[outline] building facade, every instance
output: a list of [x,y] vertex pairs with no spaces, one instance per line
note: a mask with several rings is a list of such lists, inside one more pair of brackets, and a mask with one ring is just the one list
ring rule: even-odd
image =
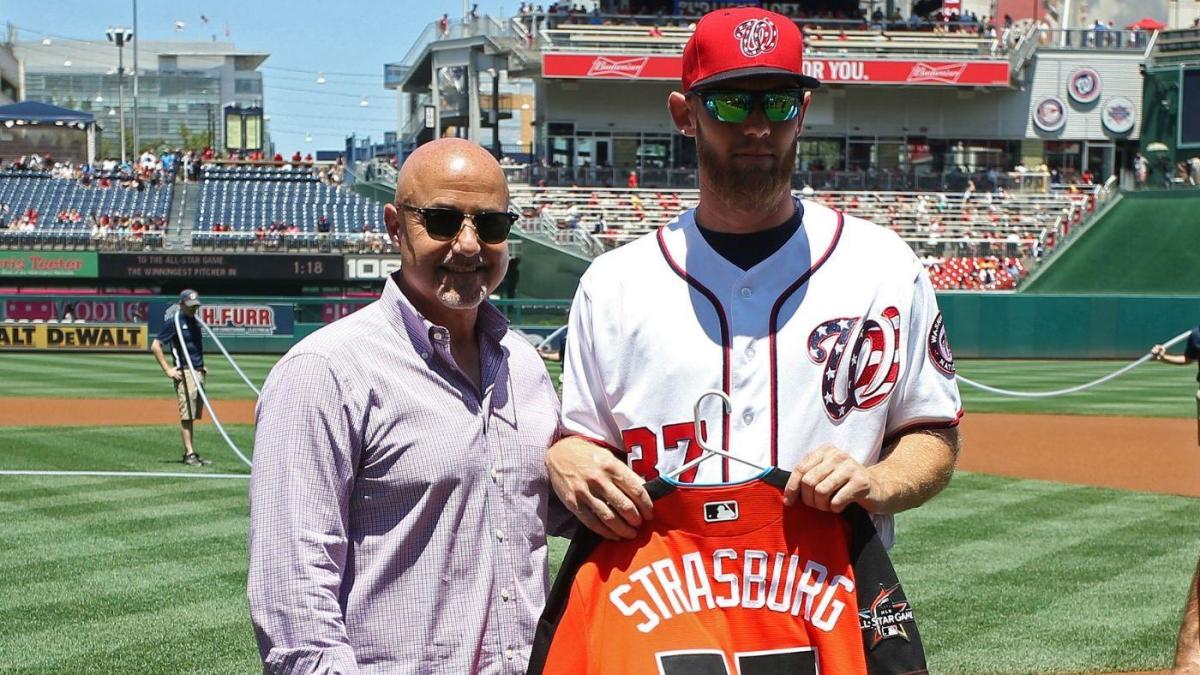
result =
[[[127,148],[133,152],[144,149],[225,147],[225,110],[230,107],[263,108],[263,76],[259,69],[269,54],[239,51],[232,43],[145,41],[138,47],[137,120],[141,148],[133,149],[134,99],[133,53],[129,44],[123,49],[124,77],[120,78],[118,49],[110,42],[56,39],[15,43],[14,52],[24,63],[26,99],[94,113],[107,129],[101,155],[118,155],[117,132],[122,114],[127,130]],[[264,132],[264,145],[270,146]]]

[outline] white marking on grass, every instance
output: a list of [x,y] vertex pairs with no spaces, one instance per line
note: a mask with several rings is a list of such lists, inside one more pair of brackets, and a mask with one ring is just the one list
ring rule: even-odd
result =
[[52,470],[0,470],[0,475],[47,476],[88,476],[111,477],[143,477],[166,478],[185,477],[183,478],[248,479],[251,474],[202,473],[180,472],[144,472],[122,471],[84,471]]

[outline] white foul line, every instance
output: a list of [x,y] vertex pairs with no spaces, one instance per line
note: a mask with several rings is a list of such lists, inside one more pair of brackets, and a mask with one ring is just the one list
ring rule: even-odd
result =
[[89,471],[25,470],[0,470],[0,475],[54,476],[89,476],[112,477],[147,477],[170,478],[178,477],[228,479],[237,478],[248,479],[251,474],[202,473],[180,472],[144,472],[122,471]]

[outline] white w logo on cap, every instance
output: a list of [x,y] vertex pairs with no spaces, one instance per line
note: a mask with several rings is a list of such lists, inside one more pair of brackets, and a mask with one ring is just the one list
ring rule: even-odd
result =
[[776,48],[778,41],[778,29],[770,19],[766,18],[745,20],[735,28],[734,36],[739,42],[740,50],[745,57],[752,58],[772,52]]

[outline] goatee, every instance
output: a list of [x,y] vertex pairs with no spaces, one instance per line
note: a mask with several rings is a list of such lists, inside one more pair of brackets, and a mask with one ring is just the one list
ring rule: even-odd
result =
[[780,194],[790,190],[797,152],[796,144],[791,144],[781,157],[774,157],[769,166],[742,168],[735,166],[731,157],[723,157],[711,146],[705,142],[701,132],[696,129],[696,141],[699,165],[708,179],[711,187],[724,202],[737,210],[752,211],[777,200]]

